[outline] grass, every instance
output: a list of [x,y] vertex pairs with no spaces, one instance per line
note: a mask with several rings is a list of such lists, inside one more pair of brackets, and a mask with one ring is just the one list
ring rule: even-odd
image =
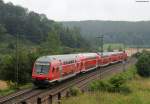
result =
[[134,78],[131,79],[126,82],[126,86],[131,90],[131,92],[126,94],[126,93],[113,92],[101,91],[94,91],[82,94],[81,95],[68,98],[62,100],[62,104],[150,104],[150,78],[143,78],[137,75],[135,75]]
[[112,49],[117,49],[122,48],[122,50],[124,46],[122,45],[124,44],[118,43],[112,43],[108,44],[104,44],[104,49],[107,50],[110,45]]
[[0,90],[0,96],[4,96],[14,92],[17,90],[15,89],[10,88],[8,89]]
[[22,89],[31,88],[33,85],[30,83],[23,85],[19,85],[18,88],[13,86],[10,86],[10,87],[6,89],[0,90],[0,96],[4,96],[9,94],[12,93],[16,92],[18,89]]

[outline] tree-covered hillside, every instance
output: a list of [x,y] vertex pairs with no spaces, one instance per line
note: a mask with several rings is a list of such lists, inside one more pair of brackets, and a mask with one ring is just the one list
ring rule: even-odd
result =
[[70,29],[65,27],[60,23],[50,20],[43,14],[39,14],[22,7],[13,5],[12,3],[5,3],[1,0],[0,1],[0,76],[0,80],[4,80],[16,82],[20,84],[30,82],[31,80],[31,75],[33,64],[37,58],[43,55],[61,54],[66,53],[70,53],[82,51],[86,51],[90,48],[87,41],[81,36],[80,31],[78,28],[74,28]]
[[71,27],[77,27],[81,29],[81,33],[86,39],[91,40],[91,42],[95,44],[95,41],[96,37],[103,34],[104,36],[105,42],[110,43],[124,43],[131,46],[131,45],[140,46],[149,46],[150,44],[150,21],[131,22],[121,21],[102,21],[92,20],[90,21],[76,21],[66,22],[62,22],[64,26]]
[[16,6],[11,3],[5,3],[1,0],[0,1],[0,51],[1,53],[5,53],[12,48],[13,49],[15,48],[16,42],[16,38],[18,35],[19,43],[20,47],[25,47],[25,49],[33,48],[33,47],[40,50],[41,51],[46,51],[50,53],[57,53],[64,52],[64,50],[69,49],[74,49],[74,48],[78,49],[85,48],[83,47],[87,46],[87,42],[81,37],[80,32],[77,28],[73,28],[71,29],[63,27],[62,24],[56,22],[52,20],[50,20],[43,14],[39,14],[34,12],[20,6]]

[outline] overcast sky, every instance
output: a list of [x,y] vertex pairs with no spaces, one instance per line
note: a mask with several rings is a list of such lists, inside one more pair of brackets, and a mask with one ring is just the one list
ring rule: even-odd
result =
[[20,5],[33,11],[46,14],[49,19],[52,19],[58,21],[69,21],[88,20],[105,20],[130,21],[149,20],[150,20],[150,2],[142,3],[138,3],[134,1],[136,0],[5,0],[3,1],[8,2],[10,1],[16,5]]

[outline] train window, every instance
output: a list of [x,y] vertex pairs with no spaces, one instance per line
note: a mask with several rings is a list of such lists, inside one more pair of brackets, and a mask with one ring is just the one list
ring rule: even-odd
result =
[[35,72],[39,74],[47,74],[49,71],[50,65],[46,64],[48,65],[44,64],[43,65],[41,64],[35,64]]

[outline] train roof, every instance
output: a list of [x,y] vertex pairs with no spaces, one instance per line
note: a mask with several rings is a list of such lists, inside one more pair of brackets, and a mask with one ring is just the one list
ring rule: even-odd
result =
[[71,54],[57,55],[52,55],[39,57],[36,61],[39,62],[49,62],[53,60],[57,60],[66,61],[71,60],[75,60],[76,58],[81,56],[82,58],[82,56],[87,57],[94,57],[98,54],[94,53],[79,53],[77,54]]
[[[67,61],[76,60],[76,58],[81,56],[82,58],[82,56],[86,58],[88,58],[97,56],[97,53],[80,53],[76,54],[71,54],[57,55],[51,55],[39,57],[36,61],[39,62],[51,62],[52,60],[56,60]],[[120,52],[103,52],[103,56],[109,56],[110,55],[122,53],[122,51]],[[101,55],[101,52],[98,52],[99,55]]]
[[97,56],[97,53],[81,53],[77,55],[82,55],[86,57]]
[[[122,51],[118,51],[120,52],[103,52],[103,56],[107,56],[116,54],[120,54],[124,52]],[[101,52],[98,52],[99,55],[101,55]]]
[[68,60],[75,60],[75,59],[77,56],[77,54],[66,54],[64,55],[55,55],[43,56],[37,59],[36,61],[45,62],[49,62],[53,60],[59,60],[63,61]]

